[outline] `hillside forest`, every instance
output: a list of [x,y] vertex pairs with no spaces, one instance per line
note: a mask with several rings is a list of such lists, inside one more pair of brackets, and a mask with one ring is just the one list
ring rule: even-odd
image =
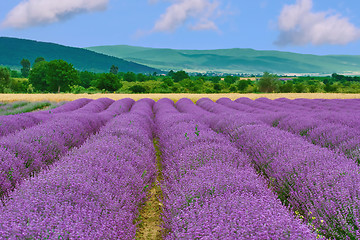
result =
[[58,60],[46,61],[43,57],[39,57],[32,63],[27,59],[22,59],[21,63],[21,72],[7,67],[0,67],[0,93],[58,93],[62,92],[71,93],[185,93],[301,93],[321,93],[325,92],[338,93],[360,93],[360,77],[339,75],[335,73],[329,76],[322,77],[306,76],[297,77],[281,76],[265,72],[260,76],[249,75],[245,77],[238,75],[219,75],[189,74],[184,71],[170,71],[166,74],[159,74],[155,72],[152,74],[148,74],[128,72],[120,72],[118,66],[112,65],[107,73],[97,73],[86,71],[80,71],[74,68],[72,64],[62,60]]

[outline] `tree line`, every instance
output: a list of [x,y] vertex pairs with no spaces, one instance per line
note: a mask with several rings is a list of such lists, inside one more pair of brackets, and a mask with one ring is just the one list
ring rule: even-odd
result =
[[170,71],[166,74],[147,74],[128,72],[118,72],[119,68],[114,65],[111,66],[108,73],[96,73],[88,71],[79,71],[75,69],[73,65],[62,60],[57,60],[47,61],[43,57],[39,57],[32,63],[27,59],[22,59],[20,63],[22,67],[20,71],[13,70],[4,67],[0,67],[0,92],[5,93],[58,93],[62,92],[81,93],[113,92],[122,93],[228,93],[232,92],[245,93],[282,93],[329,92],[360,93],[360,77],[357,76],[353,77],[341,75],[335,73],[330,76],[324,77],[314,77],[310,76],[291,78],[285,78],[266,72],[261,77],[254,79],[248,79],[230,75],[218,76],[211,76],[204,74],[189,75],[186,71]]

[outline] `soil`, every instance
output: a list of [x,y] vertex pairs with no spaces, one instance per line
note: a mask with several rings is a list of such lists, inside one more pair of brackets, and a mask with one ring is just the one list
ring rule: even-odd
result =
[[141,221],[138,226],[135,239],[158,240],[163,239],[164,229],[161,227],[162,223],[161,215],[162,211],[162,206],[163,206],[161,202],[163,198],[162,192],[159,183],[163,178],[162,173],[161,154],[159,149],[157,145],[157,141],[155,138],[154,143],[156,154],[157,174],[156,179],[153,183],[150,190],[148,192],[148,200],[142,205],[140,210],[138,219],[136,219],[136,222]]

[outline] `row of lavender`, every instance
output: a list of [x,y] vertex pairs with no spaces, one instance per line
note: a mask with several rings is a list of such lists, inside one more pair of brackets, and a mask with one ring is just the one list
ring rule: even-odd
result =
[[[115,105],[117,109],[101,115],[106,115],[112,119],[95,135],[90,138],[80,147],[74,149],[55,163],[48,169],[27,180],[23,181],[6,199],[4,206],[0,207],[0,236],[6,239],[134,239],[136,228],[134,221],[138,213],[137,207],[146,195],[145,188],[153,181],[155,174],[155,154],[152,140],[153,136],[152,106],[155,102],[149,99],[136,102],[130,99],[123,99],[112,104],[108,109]],[[114,118],[119,113],[120,105],[122,114]],[[130,108],[130,113],[126,113]]]
[[[223,98],[216,102],[225,106],[244,112],[249,112],[256,113],[257,118],[268,124],[304,137],[309,142],[341,152],[345,154],[349,157],[360,163],[360,111],[353,110],[351,114],[343,112],[352,106],[356,106],[360,105],[358,100],[343,100],[346,104],[341,105],[341,110],[335,112],[334,109],[328,110],[319,106],[315,113],[306,109],[296,109],[297,104],[288,100],[285,106],[276,105],[276,101],[265,99],[257,101],[238,99],[234,102],[229,99]],[[242,104],[245,100],[247,104]],[[309,106],[305,104],[302,106]],[[310,100],[304,101],[309,102]]]
[[261,109],[266,110],[271,106],[276,106],[278,110],[282,108],[285,109],[290,107],[294,111],[302,111],[304,110],[316,113],[316,112],[321,111],[329,111],[336,112],[340,111],[344,113],[349,112],[356,111],[360,111],[359,103],[360,103],[359,99],[300,99],[290,100],[285,98],[281,98],[272,100],[265,98],[261,98],[254,100],[247,98],[243,97],[235,100],[238,104],[246,105]]
[[5,136],[11,133],[34,126],[49,119],[54,115],[50,113],[61,113],[73,111],[79,109],[83,107],[92,100],[88,99],[79,99],[65,104],[54,109],[47,111],[33,112],[21,114],[6,116],[0,116],[0,136]]
[[0,196],[1,198],[14,188],[22,180],[45,168],[50,165],[71,148],[80,146],[83,142],[115,115],[128,110],[129,106],[125,106],[121,109],[123,102],[115,102],[109,99],[104,98],[102,99],[94,100],[83,107],[76,110],[63,112],[65,110],[69,110],[77,107],[83,105],[83,101],[78,101],[72,104],[64,105],[58,109],[53,109],[57,114],[46,121],[40,124],[16,132],[0,138]]
[[64,102],[60,102],[58,103],[46,101],[36,102],[29,102],[19,101],[21,102],[17,102],[0,104],[0,115],[12,115],[36,111],[40,109],[52,109],[60,106],[65,103]]
[[[0,212],[0,234],[10,239],[27,238],[134,239],[136,227],[133,222],[138,212],[137,206],[145,196],[145,190],[155,177],[155,155],[152,142],[153,124],[153,105],[156,116],[157,133],[163,155],[165,180],[162,184],[164,195],[164,227],[170,231],[166,238],[236,238],[311,239],[316,237],[288,211],[266,186],[270,184],[278,194],[279,198],[306,218],[322,236],[339,239],[358,238],[359,217],[358,200],[358,167],[348,159],[326,149],[317,147],[294,135],[268,126],[261,121],[261,115],[229,108],[206,99],[199,100],[196,107],[188,98],[178,101],[175,108],[172,100],[164,99],[157,102],[148,99],[139,101],[133,105],[134,101],[127,99],[115,102],[108,99],[100,99],[71,114],[55,114],[41,124],[0,139],[11,146],[11,140],[18,143],[33,131],[36,137],[28,137],[28,149],[37,150],[32,152],[9,147],[2,161],[6,167],[5,158],[11,159],[17,154],[15,163],[20,161],[26,169],[36,166],[33,162],[40,163],[39,167],[25,173],[13,186],[11,180],[17,173],[9,165],[3,173],[4,183],[12,188],[26,176],[50,164],[68,150],[49,156],[52,145],[68,143],[68,148],[81,145],[89,136],[71,135],[80,130],[84,123],[92,129],[98,129],[106,122],[111,121],[81,147],[72,151],[48,169],[42,171],[34,177],[21,183],[8,196]],[[252,170],[249,159],[269,181],[265,181]],[[67,126],[68,134],[52,134]],[[248,154],[250,158],[241,154],[235,146]],[[60,128],[52,127],[57,120]],[[229,136],[235,145],[225,136],[220,131]],[[84,122],[77,126],[77,120]],[[131,109],[131,114],[123,114]],[[44,154],[35,154],[39,150]],[[42,134],[47,138],[42,141]]]
[[201,99],[195,105],[188,101],[177,101],[177,106],[181,111],[200,115],[209,122],[211,127],[216,131],[221,132],[229,136],[239,149],[246,153],[252,160],[255,168],[266,177],[284,204],[291,206],[294,210],[305,218],[315,229],[328,238],[343,239],[356,239],[360,237],[359,231],[360,225],[360,191],[360,179],[359,168],[355,162],[330,150],[309,143],[299,136],[268,126],[259,120],[259,116],[253,113],[246,113],[228,108],[223,105],[215,103],[209,99]]
[[[174,107],[174,103],[168,99],[161,99],[154,105],[155,119],[160,147],[162,154],[164,180],[162,186],[164,197],[164,206],[163,213],[164,227],[168,233],[165,239],[282,239],[316,239],[316,234],[311,233],[309,229],[291,214],[268,188],[265,180],[258,176],[251,166],[247,157],[240,153],[225,136],[218,134],[209,128],[200,118],[190,114],[181,113]],[[190,110],[187,102],[179,101],[177,106]]]

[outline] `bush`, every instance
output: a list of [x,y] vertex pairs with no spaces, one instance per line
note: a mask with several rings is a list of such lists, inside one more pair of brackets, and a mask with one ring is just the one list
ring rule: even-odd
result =
[[91,87],[85,89],[85,93],[90,94],[101,93],[103,92],[95,87],[91,86]]
[[180,71],[173,73],[172,79],[173,77],[174,82],[179,82],[185,79],[189,79],[190,78],[188,74],[184,71]]
[[0,88],[1,92],[4,92],[4,90],[6,87],[7,89],[10,82],[10,77],[11,73],[10,73],[9,69],[8,69],[4,67],[0,67]]
[[248,87],[250,84],[250,82],[246,80],[241,80],[237,82],[236,85],[239,92],[245,92]]
[[237,87],[233,84],[229,86],[231,87],[229,88],[230,92],[237,92]]
[[173,80],[170,78],[167,77],[162,80],[163,84],[161,85],[168,86],[173,86],[174,84]]
[[146,88],[140,85],[135,85],[131,87],[130,86],[129,90],[134,93],[145,93],[147,92]]
[[176,93],[180,92],[179,89],[180,88],[176,85],[175,85],[171,87],[171,91],[174,93]]
[[113,92],[117,90],[122,87],[122,83],[119,80],[115,74],[111,73],[102,73],[104,74],[100,74],[99,78],[97,79],[95,83],[95,87],[99,89],[106,89],[104,90],[109,91]]
[[287,82],[280,86],[280,92],[285,93],[289,93],[293,92],[294,88],[294,85],[292,81],[287,81]]
[[268,73],[269,72],[264,72],[263,76],[260,79],[258,83],[259,90],[262,92],[269,93],[276,92],[278,88],[279,82],[277,75]]
[[236,82],[237,78],[233,76],[228,75],[228,77],[227,75],[224,79],[224,82],[229,85],[234,84]]
[[18,93],[26,93],[29,83],[27,79],[21,78],[11,78],[10,82],[8,86],[13,92]]
[[70,92],[76,94],[82,93],[86,93],[87,91],[83,86],[75,85],[74,86],[70,86]]
[[306,88],[304,84],[302,83],[296,83],[294,89],[295,87],[295,92],[297,93],[301,93],[306,92]]
[[325,92],[336,92],[337,90],[337,86],[328,82],[329,83],[326,83],[324,88]]
[[214,83],[213,89],[214,87],[215,92],[217,92],[221,91],[221,85],[218,83]]
[[124,81],[131,82],[135,82],[136,80],[136,74],[132,72],[128,72],[124,74],[123,79]]
[[205,93],[210,94],[211,93],[215,93],[215,90],[210,88],[205,88]]
[[318,86],[316,85],[310,85],[309,88],[309,92],[314,93],[318,91]]

